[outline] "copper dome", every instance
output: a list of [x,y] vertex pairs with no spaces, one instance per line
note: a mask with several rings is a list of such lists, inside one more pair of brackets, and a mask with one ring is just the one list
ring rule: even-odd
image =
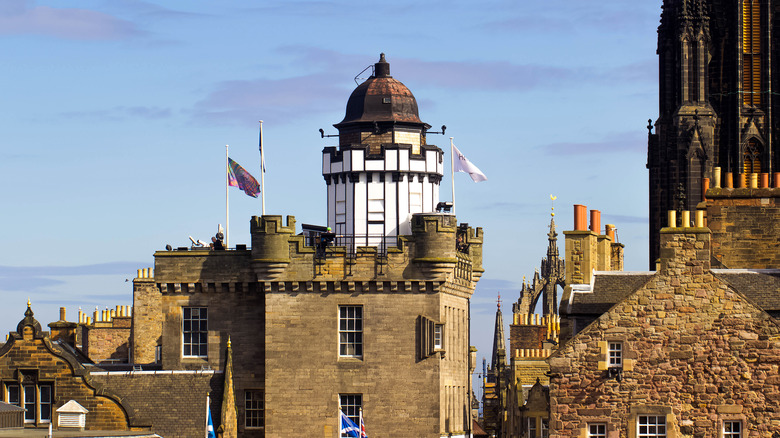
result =
[[425,125],[419,118],[417,103],[412,93],[404,84],[390,76],[389,64],[385,59],[385,54],[380,54],[380,60],[374,66],[374,74],[356,88],[352,93],[347,103],[345,116],[343,120],[334,126],[339,129],[353,124],[358,124],[378,122],[396,122]]

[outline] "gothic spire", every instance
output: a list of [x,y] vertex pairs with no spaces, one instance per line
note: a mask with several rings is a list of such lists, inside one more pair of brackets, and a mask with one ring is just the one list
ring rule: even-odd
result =
[[495,324],[493,346],[491,367],[495,369],[498,363],[499,350],[503,350],[505,355],[506,349],[503,317],[501,309],[501,298],[499,293],[497,303],[497,308],[495,320]]

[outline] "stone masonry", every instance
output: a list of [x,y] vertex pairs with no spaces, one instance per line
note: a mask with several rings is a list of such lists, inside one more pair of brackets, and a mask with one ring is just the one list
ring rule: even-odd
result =
[[[665,415],[670,438],[710,436],[727,420],[742,420],[747,436],[764,437],[780,429],[780,325],[767,314],[710,272],[710,231],[705,228],[674,228],[661,230],[661,269],[647,284],[605,313],[550,357],[551,437],[585,437],[588,423],[606,423],[609,437],[636,437],[638,415]],[[607,372],[606,344],[611,341],[623,343],[623,365],[620,378]]]

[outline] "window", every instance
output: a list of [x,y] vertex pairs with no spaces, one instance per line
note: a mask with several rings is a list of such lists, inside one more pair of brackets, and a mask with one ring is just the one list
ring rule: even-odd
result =
[[743,0],[742,43],[742,58],[743,76],[742,80],[743,98],[744,105],[761,105],[762,84],[761,59],[762,55],[761,40],[761,28],[760,5],[759,0]]
[[[362,394],[340,394],[339,398],[341,411],[357,425],[360,426],[360,412],[362,408]],[[342,434],[341,437],[346,437],[351,436],[346,434]]]
[[549,436],[549,419],[541,419],[541,437],[544,438],[548,438]]
[[723,438],[742,438],[742,425],[741,421],[725,421],[723,424]]
[[339,306],[339,355],[346,357],[362,357],[363,353],[362,306]]
[[588,438],[606,438],[606,423],[588,423]]
[[622,342],[609,342],[608,350],[609,368],[622,368]]
[[53,398],[52,397],[52,384],[6,384],[6,401],[10,404],[25,408],[24,422],[32,424],[39,423],[49,423],[51,420]]
[[536,438],[537,436],[537,430],[536,421],[537,421],[536,417],[529,417],[531,418],[527,418],[527,438]]
[[245,426],[248,428],[259,428],[264,427],[264,390],[247,390],[245,393]]
[[207,340],[208,326],[207,322],[208,316],[207,308],[199,307],[183,307],[183,356],[188,357],[207,357]]
[[444,330],[443,324],[434,324],[434,350],[443,350],[443,328]]
[[639,417],[637,428],[638,426],[638,438],[666,438],[666,416],[645,416],[643,415]]

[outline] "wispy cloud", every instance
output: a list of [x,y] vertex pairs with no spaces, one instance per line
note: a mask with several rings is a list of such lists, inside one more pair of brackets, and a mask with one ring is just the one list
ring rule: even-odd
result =
[[76,111],[64,112],[59,115],[67,118],[80,119],[95,119],[105,121],[123,121],[136,118],[152,120],[168,118],[172,116],[173,112],[169,108],[134,106],[130,107],[122,106],[118,106],[113,108],[103,110],[85,111]]
[[[254,123],[257,114],[270,114],[266,121],[278,124],[290,123],[302,116],[332,111],[334,101],[342,100],[350,91],[344,82],[336,80],[328,73],[316,73],[310,75],[280,79],[236,80],[218,83],[208,95],[194,106],[193,117],[197,120],[207,120],[218,123],[231,123],[250,120]],[[339,87],[338,83],[345,84]]]
[[13,35],[47,35],[65,39],[92,40],[120,39],[136,36],[143,33],[132,23],[100,12],[84,9],[70,8],[55,8],[47,6],[36,6],[32,0],[4,0],[0,5],[0,34]]
[[640,133],[631,131],[615,135],[608,137],[601,141],[591,142],[564,142],[547,144],[539,147],[544,150],[545,154],[554,156],[567,155],[592,155],[622,153],[645,153],[647,145],[646,137]]
[[[378,58],[339,53],[335,51],[303,46],[285,46],[278,50],[279,57],[287,58],[286,66],[310,73],[291,77],[223,81],[216,84],[190,111],[196,120],[206,120],[217,123],[234,123],[254,119],[257,114],[271,114],[275,123],[289,123],[302,116],[333,111],[333,102],[343,100],[356,85],[350,80],[357,75],[363,80],[371,75],[370,69],[361,74],[359,69],[373,64]],[[528,64],[518,64],[502,61],[428,61],[419,59],[388,57],[392,73],[406,83],[432,88],[467,92],[471,91],[524,92],[540,89],[558,89],[565,87],[613,83],[620,81],[645,81],[649,76],[644,65],[629,65],[624,67],[630,74],[618,74],[613,70],[601,71]]]
[[138,262],[115,262],[98,264],[75,266],[34,266],[26,267],[0,266],[0,291],[34,293],[46,293],[57,287],[62,286],[67,282],[63,278],[77,276],[124,275],[131,277],[138,267],[145,264]]

